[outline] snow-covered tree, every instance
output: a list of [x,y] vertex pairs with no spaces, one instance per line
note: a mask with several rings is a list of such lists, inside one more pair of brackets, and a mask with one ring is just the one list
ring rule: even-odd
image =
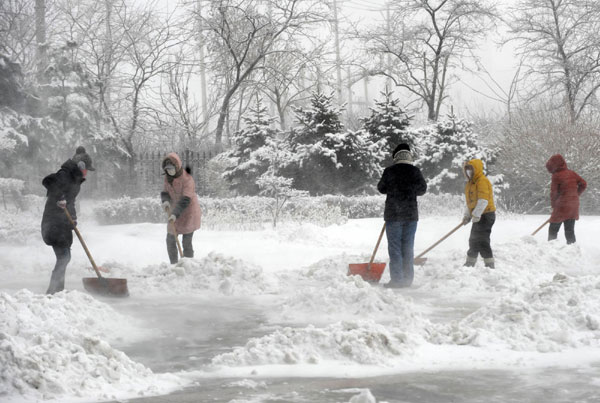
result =
[[473,131],[472,122],[451,115],[432,124],[412,130],[417,141],[415,165],[420,167],[431,191],[435,192],[460,193],[463,189],[465,180],[462,173],[462,167],[465,161],[475,158],[483,159],[486,170],[493,161],[497,151],[482,144],[477,133]]
[[384,145],[383,141],[374,142],[366,131],[345,131],[340,119],[341,110],[332,105],[333,95],[314,94],[309,108],[299,108],[295,110],[298,126],[290,132],[290,147],[292,151],[292,157],[288,165],[287,176],[295,177],[297,188],[309,191],[313,194],[332,194],[337,193],[352,194],[363,189],[382,172],[380,164],[384,157],[383,149]]
[[270,162],[264,150],[261,150],[267,143],[270,139],[274,139],[277,134],[277,130],[271,127],[275,119],[269,116],[267,112],[267,108],[262,104],[260,100],[257,100],[256,106],[249,109],[249,111],[242,119],[244,123],[244,128],[237,132],[232,137],[232,148],[226,153],[226,157],[230,159],[233,164],[224,171],[223,177],[230,182],[231,189],[236,191],[239,195],[255,195],[259,193],[260,189],[257,183],[257,179],[266,172]]
[[47,112],[50,118],[58,123],[60,138],[56,139],[61,146],[93,142],[94,133],[97,129],[98,116],[93,103],[94,96],[91,83],[83,65],[76,59],[75,52],[77,44],[73,42],[68,42],[61,48],[56,50],[51,54],[50,63],[44,74],[47,81],[43,88],[48,103]]
[[375,106],[370,108],[371,112],[370,116],[363,119],[363,124],[364,130],[368,132],[374,141],[385,140],[385,145],[386,157],[383,162],[383,166],[388,166],[392,164],[392,152],[397,145],[403,142],[409,143],[413,148],[415,145],[415,141],[407,130],[410,124],[411,117],[402,109],[399,98],[394,98],[392,90],[387,89],[380,94],[384,97],[380,100],[375,100]]

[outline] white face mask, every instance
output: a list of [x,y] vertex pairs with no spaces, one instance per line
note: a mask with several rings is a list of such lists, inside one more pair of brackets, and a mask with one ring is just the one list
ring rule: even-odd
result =
[[467,178],[467,179],[471,180],[473,177],[473,171],[474,173],[473,169],[465,169],[465,175]]
[[171,166],[170,166],[165,169],[166,173],[170,176],[175,176],[176,172],[176,171],[175,167]]

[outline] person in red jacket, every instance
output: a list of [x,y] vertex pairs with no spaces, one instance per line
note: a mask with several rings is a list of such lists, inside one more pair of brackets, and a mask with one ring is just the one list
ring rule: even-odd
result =
[[564,230],[568,245],[576,242],[574,229],[575,221],[579,219],[579,197],[585,190],[587,186],[586,181],[573,171],[568,169],[565,159],[559,153],[551,157],[546,164],[547,170],[552,174],[551,189],[551,206],[553,210],[550,221],[548,240],[553,240],[557,238],[558,232],[564,222]]

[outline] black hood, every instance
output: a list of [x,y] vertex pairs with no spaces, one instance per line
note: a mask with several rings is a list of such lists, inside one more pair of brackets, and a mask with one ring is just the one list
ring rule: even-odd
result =
[[83,174],[79,168],[76,162],[75,162],[71,159],[69,159],[66,161],[61,165],[61,169],[63,169],[69,173],[74,179],[79,179],[80,183],[85,181]]

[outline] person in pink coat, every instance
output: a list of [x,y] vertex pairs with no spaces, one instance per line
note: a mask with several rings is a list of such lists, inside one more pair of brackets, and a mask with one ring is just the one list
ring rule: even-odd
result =
[[550,221],[548,240],[553,240],[557,238],[558,232],[564,222],[564,230],[568,245],[576,242],[574,229],[575,221],[579,219],[579,197],[585,190],[588,184],[576,173],[568,169],[565,159],[559,154],[555,154],[546,163],[547,170],[552,174],[551,189],[551,206],[553,210]]
[[194,252],[192,244],[193,233],[201,227],[201,211],[195,191],[195,183],[193,178],[188,170],[183,168],[181,160],[176,153],[171,152],[162,160],[162,168],[165,174],[164,188],[161,194],[162,207],[169,215],[168,231],[166,240],[167,250],[171,264],[178,263],[178,251],[175,236],[172,229],[175,228],[177,234],[182,234],[183,255],[190,258],[194,256]]

